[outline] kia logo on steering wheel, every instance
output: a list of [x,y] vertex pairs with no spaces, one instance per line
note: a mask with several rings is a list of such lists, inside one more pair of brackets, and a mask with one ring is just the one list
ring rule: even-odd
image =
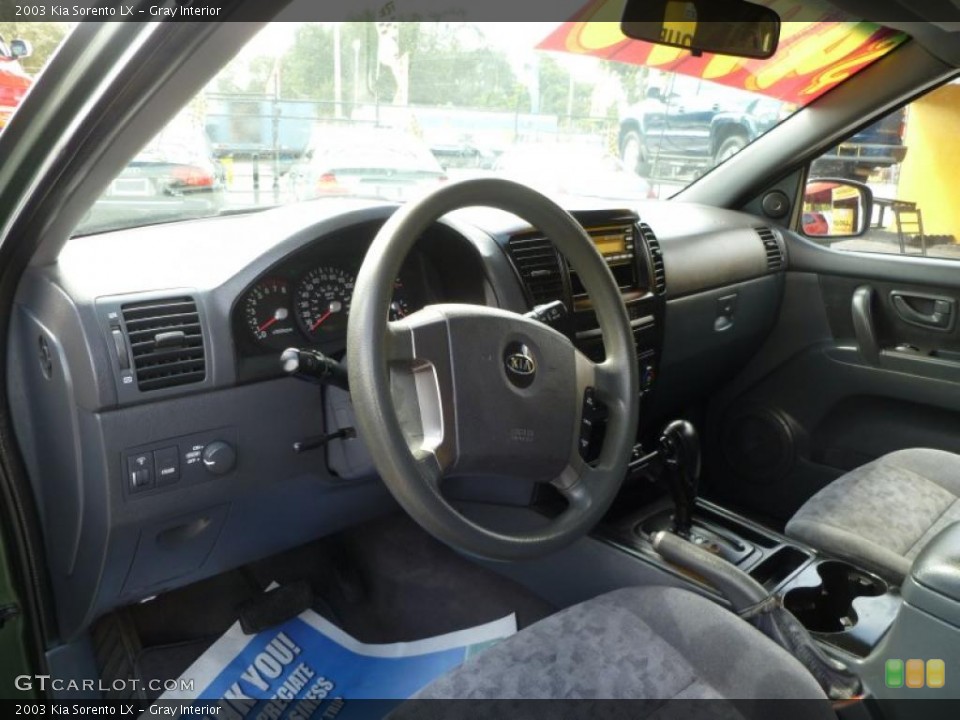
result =
[[532,354],[527,345],[519,343],[511,343],[506,349],[504,356],[504,364],[507,376],[511,383],[520,388],[525,388],[532,384],[536,373],[536,363]]

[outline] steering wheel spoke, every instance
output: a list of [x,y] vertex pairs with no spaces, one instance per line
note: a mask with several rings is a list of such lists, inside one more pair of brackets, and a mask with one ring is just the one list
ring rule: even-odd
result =
[[577,349],[576,354],[577,382],[578,396],[582,398],[589,388],[593,390],[598,400],[608,405],[618,399],[618,393],[620,384],[619,371],[617,367],[608,361],[597,363],[590,359]]
[[449,360],[449,340],[446,326],[442,318],[425,309],[400,321],[387,323],[386,354],[390,371],[391,395],[400,425],[410,451],[420,465],[425,477],[430,478],[438,486],[443,475],[456,461],[456,450],[453,375]]
[[389,321],[387,327],[385,353],[387,362],[409,362],[415,359],[416,353],[413,328],[405,321]]
[[449,468],[449,458],[445,458],[444,454],[439,453],[434,450],[422,446],[411,450],[412,454],[423,479],[432,489],[438,492],[442,481]]

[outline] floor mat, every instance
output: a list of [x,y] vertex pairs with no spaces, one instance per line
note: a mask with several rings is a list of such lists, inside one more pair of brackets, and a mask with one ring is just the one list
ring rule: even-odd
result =
[[[237,620],[240,607],[275,581],[282,584],[303,580],[308,581],[316,598],[312,609],[360,642],[381,644],[416,640],[484,624],[513,613],[520,629],[555,612],[555,608],[516,583],[475,564],[432,538],[404,515],[395,514],[247,566],[162,595],[149,602],[125,608],[103,618],[92,631],[99,666],[105,684],[115,678],[137,677],[164,681],[176,678]],[[135,697],[152,701],[159,693],[145,690]]]
[[316,597],[324,601],[329,611],[314,608],[361,642],[390,643],[433,636],[485,623],[514,612],[521,629],[555,612],[556,608],[513,581],[475,564],[430,536],[405,515],[395,514],[354,528],[320,543],[315,543],[247,567],[249,572],[263,588],[273,581],[283,584],[301,579],[310,581]]
[[395,644],[365,644],[357,641],[310,609],[274,628],[246,636],[237,622],[190,666],[158,702],[178,705],[193,704],[198,710],[212,702],[242,709],[244,716],[280,718],[287,709],[295,709],[296,718],[329,717],[334,710],[337,718],[345,720],[368,715],[367,703],[351,704],[355,700],[393,700],[399,703],[489,645],[516,632],[516,620],[512,614],[494,622],[427,639]]

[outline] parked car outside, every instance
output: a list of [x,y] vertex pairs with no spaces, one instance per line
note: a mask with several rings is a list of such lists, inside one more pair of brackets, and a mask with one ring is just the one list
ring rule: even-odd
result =
[[626,166],[645,176],[673,176],[700,171],[718,164],[775,125],[782,118],[778,112],[780,103],[743,91],[681,75],[675,75],[666,87],[654,86],[648,88],[645,99],[629,108],[621,117],[619,135],[620,155]]
[[603,198],[609,200],[639,201],[653,197],[651,185],[644,179],[631,172],[612,154],[598,147],[578,145],[542,143],[538,144],[519,145],[505,151],[496,162],[493,170],[500,176],[526,184],[547,195],[580,198]]
[[815,237],[822,236],[826,236],[830,234],[830,227],[823,213],[819,212],[804,212],[802,215],[802,230],[806,235]]
[[219,214],[225,205],[225,177],[221,164],[214,158],[212,148],[203,127],[188,115],[180,115],[165,127],[147,146],[143,148],[110,185],[88,214],[81,225],[85,233],[112,229],[119,219],[137,216],[143,224],[162,222],[172,219],[202,217]]
[[880,120],[870,125],[847,141],[840,143],[815,161],[811,167],[811,177],[839,177],[864,182],[875,171],[901,163],[906,156],[907,148],[903,143],[906,120],[906,109],[902,108],[887,115]]
[[444,169],[489,169],[493,167],[499,154],[496,150],[479,145],[468,138],[445,142],[434,142],[430,144],[430,151]]
[[[645,177],[661,177],[696,176],[725,161],[794,112],[797,106],[768,97],[677,74],[666,89],[655,86],[648,89],[646,98],[628,108],[620,118],[618,148],[623,164]],[[907,152],[903,142],[905,111],[900,110],[869,126],[816,161],[811,169],[814,175],[864,180],[874,171],[901,162]]]
[[303,161],[294,165],[288,173],[288,184],[295,198],[301,200],[343,195],[374,197],[404,201],[447,180],[447,176],[438,161],[424,142],[404,131],[367,126],[327,127],[318,129]]
[[32,84],[32,80],[22,67],[20,59],[27,57],[31,54],[31,48],[29,43],[23,40],[15,40],[9,45],[0,35],[0,131],[5,127],[10,117],[25,95]]

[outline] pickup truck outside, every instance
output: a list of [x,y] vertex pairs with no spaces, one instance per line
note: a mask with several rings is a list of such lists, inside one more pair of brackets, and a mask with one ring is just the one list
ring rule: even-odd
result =
[[[645,99],[628,108],[620,118],[618,142],[619,154],[625,165],[644,177],[667,179],[697,176],[724,161],[781,121],[795,110],[794,106],[774,99],[685,76],[675,75],[665,90],[655,86],[648,89]],[[905,111],[901,110],[890,114],[834,148],[814,163],[812,173],[817,176],[831,176],[864,181],[874,171],[901,162],[907,153],[902,141]]]

